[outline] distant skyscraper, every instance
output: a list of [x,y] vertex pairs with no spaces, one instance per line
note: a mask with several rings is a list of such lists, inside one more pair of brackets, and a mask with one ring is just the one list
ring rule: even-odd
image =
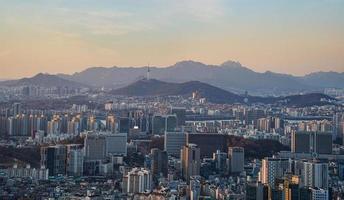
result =
[[165,125],[164,132],[167,131],[167,132],[171,132],[176,131],[177,127],[178,127],[178,123],[177,116],[175,115],[168,115],[166,116],[165,117]]
[[228,155],[230,166],[230,172],[233,173],[241,173],[244,169],[244,148],[240,147],[229,147],[228,150]]
[[190,144],[185,145],[181,151],[181,160],[182,176],[188,183],[189,181],[191,176],[200,175],[200,168],[201,164],[200,155],[200,149],[196,144],[192,144],[188,143]]
[[85,160],[102,160],[105,158],[106,154],[106,139],[105,135],[99,134],[88,134],[85,139],[84,142]]
[[62,145],[55,145],[57,146],[52,146],[42,147],[41,150],[41,166],[43,166],[49,170],[49,176],[55,176],[60,174],[65,175],[66,173],[66,146]]
[[290,167],[291,168],[289,159],[273,158],[267,157],[262,160],[262,164],[260,174],[260,180],[263,184],[267,184],[271,187],[275,187],[275,182],[277,178],[282,178],[286,173],[290,171]]
[[190,200],[199,200],[201,193],[201,177],[199,176],[191,176],[190,179]]
[[13,116],[16,116],[21,114],[21,104],[19,103],[14,103],[12,107],[13,112]]
[[300,177],[298,176],[289,174],[285,176],[283,184],[284,199],[289,200],[297,200],[299,199]]
[[213,153],[213,160],[215,163],[215,167],[218,172],[223,173],[227,171],[227,153],[223,152],[222,153],[219,149],[218,151],[215,152],[217,153]]
[[107,133],[103,133],[105,134],[106,146],[106,154],[107,156],[112,155],[117,155],[126,156],[127,154],[127,133],[119,133],[115,134]]
[[302,178],[303,182],[303,185],[309,187],[313,187],[327,189],[328,187],[328,178],[329,176],[328,163],[312,160],[314,161],[308,161],[304,162],[304,169]]
[[104,160],[106,156],[107,157],[111,156],[112,155],[119,155],[126,156],[127,154],[127,133],[119,133],[115,134],[108,132],[94,132],[96,133],[91,133],[87,134],[84,143],[85,159],[88,160]]
[[146,192],[147,191],[151,191],[152,187],[152,176],[150,171],[146,169],[142,168],[133,168],[127,175],[127,185],[125,188],[127,189],[127,193],[133,194]]
[[178,124],[177,122],[178,126],[182,126],[185,125],[186,112],[186,108],[182,107],[172,107],[171,110],[171,114],[175,114],[177,116]]
[[116,129],[116,120],[115,116],[111,115],[109,115],[108,117],[107,115],[106,122],[106,130],[111,132],[114,133],[115,133]]
[[161,151],[160,149],[154,148],[151,150],[150,158],[151,156],[151,172],[154,178],[158,178],[160,175],[160,173],[163,177],[167,177],[168,169],[168,159],[167,152],[165,151]]
[[268,186],[261,183],[261,182],[258,182],[254,183],[248,183],[246,187],[246,200],[264,200],[268,199],[268,195],[269,191],[268,190]]
[[332,134],[329,132],[293,132],[291,138],[291,151],[295,153],[305,153],[324,154],[332,154]]
[[120,118],[119,119],[119,133],[129,133],[130,127],[130,121],[128,117],[122,117]]
[[174,157],[179,157],[180,155],[180,151],[182,148],[186,143],[186,134],[183,132],[165,132],[164,143],[164,149],[167,153],[169,155],[176,156]]
[[67,174],[70,176],[82,176],[83,174],[83,166],[84,158],[83,151],[81,147],[81,145],[67,145]]

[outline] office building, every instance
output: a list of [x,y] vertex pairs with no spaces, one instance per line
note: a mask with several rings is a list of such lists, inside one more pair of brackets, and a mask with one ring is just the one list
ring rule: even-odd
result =
[[241,173],[244,169],[244,148],[240,147],[229,147],[228,150],[228,155],[230,168],[230,172],[233,173]]
[[291,151],[294,153],[304,153],[323,154],[332,154],[332,134],[329,132],[293,132],[291,138]]
[[219,151],[218,149],[214,154],[213,152],[213,160],[215,163],[215,168],[217,171],[218,172],[222,173],[222,174],[226,172],[227,170],[227,153]]
[[186,108],[182,107],[171,107],[171,114],[173,114],[177,116],[177,122],[178,126],[183,126],[185,125],[186,115]]
[[200,153],[200,148],[195,144],[191,144],[189,143],[182,148],[181,153],[181,157],[180,155],[181,161],[182,176],[188,183],[189,181],[191,176],[201,175],[200,174],[200,168],[201,164]]
[[248,183],[246,186],[246,200],[264,200],[268,199],[269,189],[268,191],[268,186],[261,183],[262,182],[257,182],[255,183]]
[[119,125],[118,123],[119,129],[119,133],[129,133],[130,127],[130,121],[128,117],[120,117],[119,120]]
[[168,171],[168,156],[166,151],[161,151],[160,149],[154,148],[152,150],[151,148],[150,159],[151,157],[150,163],[150,167],[153,178],[159,178],[160,176],[165,177],[167,177]]
[[174,132],[177,130],[178,126],[177,116],[175,114],[173,115],[154,115],[152,121],[152,133],[156,135],[161,135],[165,133],[165,131],[170,132]]
[[82,176],[83,174],[83,170],[84,154],[82,147],[81,149],[81,145],[67,145],[67,159],[66,163],[67,167],[67,175],[72,176]]
[[106,154],[107,156],[112,155],[119,155],[126,156],[127,154],[127,133],[120,133],[114,134],[108,133],[104,133],[105,138],[106,142]]
[[180,151],[182,148],[186,143],[186,134],[183,132],[165,132],[164,143],[164,150],[168,153],[166,154],[171,155],[179,158],[180,154]]
[[85,160],[101,160],[105,159],[106,153],[106,136],[102,134],[90,133],[91,134],[87,134],[85,139],[84,142],[84,150]]
[[41,166],[44,167],[49,170],[49,176],[64,175],[66,174],[66,146],[62,145],[57,145],[53,146],[41,147]]
[[169,132],[173,132],[177,130],[178,124],[177,116],[175,115],[166,115],[165,118],[165,126],[163,134],[165,131]]

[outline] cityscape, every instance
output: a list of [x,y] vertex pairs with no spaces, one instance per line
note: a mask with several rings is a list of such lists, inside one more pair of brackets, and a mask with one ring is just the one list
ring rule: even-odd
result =
[[[0,9],[0,22],[4,24],[0,31],[0,63],[0,199],[9,200],[43,199],[110,200],[130,199],[137,200],[329,200],[344,200],[344,50],[343,2],[335,1],[266,2],[259,15],[256,10],[258,3],[249,3],[200,0],[168,2],[96,2],[88,0],[84,2],[79,1],[3,2],[4,7]],[[264,61],[264,56],[252,46],[252,52],[239,49],[251,49],[245,41],[256,37],[247,36],[245,31],[257,34],[257,43],[271,39],[271,53],[262,47],[271,61]],[[292,31],[285,39],[275,26],[287,29],[296,27],[314,33],[315,42],[308,46],[313,38],[297,44],[298,39],[306,39]],[[265,26],[274,28],[263,30],[252,30],[231,21],[231,17],[258,28],[261,22],[253,20],[259,17]],[[292,51],[275,40],[277,36],[291,45],[307,46]],[[234,35],[227,22],[231,22],[233,27],[240,28],[245,33]],[[326,27],[326,39],[317,30]],[[288,22],[283,25],[272,23],[275,16],[279,22]],[[226,49],[230,43],[239,50]],[[285,11],[290,12],[296,18],[291,18]],[[246,18],[240,14],[247,10]],[[313,10],[320,13],[312,17]]]

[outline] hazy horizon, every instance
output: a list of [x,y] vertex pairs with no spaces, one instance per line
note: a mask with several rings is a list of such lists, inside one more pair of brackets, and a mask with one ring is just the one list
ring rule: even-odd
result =
[[319,71],[329,71],[344,72],[344,1],[336,0],[323,1],[293,0],[289,1],[277,0],[258,1],[242,0],[191,0],[187,1],[179,0],[162,2],[153,0],[141,1],[94,1],[88,0],[62,1],[24,1],[14,0],[10,1],[0,0],[1,5],[0,10],[0,79],[13,79],[32,76],[40,72],[52,74],[62,73],[69,74],[81,71],[93,66],[144,66],[149,64],[153,66],[169,66],[183,60],[193,60],[208,64],[218,65],[227,60],[234,60],[257,72],[269,71],[290,74],[297,76]]
[[[111,66],[93,66],[87,67],[79,71],[77,71],[69,73],[63,73],[61,72],[53,73],[42,71],[29,75],[20,77],[6,78],[0,77],[0,81],[8,80],[12,80],[24,78],[29,78],[41,73],[45,74],[56,75],[63,74],[68,75],[72,75],[76,73],[79,73],[91,68],[111,68],[115,67],[122,68],[138,68],[147,67],[148,65],[132,66],[120,66],[115,65]],[[244,67],[259,73],[264,73],[269,71],[274,73],[278,73],[290,75],[298,77],[300,76],[304,76],[308,74],[319,72],[331,72],[344,73],[344,69],[343,71],[336,71],[332,70],[326,71],[318,70],[320,71],[312,71],[307,73],[301,74],[296,74],[286,73],[275,71],[270,70],[262,71],[258,71],[253,68],[249,66],[244,65],[238,61],[233,61],[234,62],[238,62]],[[218,64],[206,63],[201,62],[196,60],[181,60],[167,66],[157,66],[149,65],[149,66],[153,68],[164,68],[171,67],[177,63],[186,61],[199,62],[206,65],[210,66],[214,66],[218,67],[226,61],[223,62]],[[226,60],[228,61],[232,61],[233,60]]]

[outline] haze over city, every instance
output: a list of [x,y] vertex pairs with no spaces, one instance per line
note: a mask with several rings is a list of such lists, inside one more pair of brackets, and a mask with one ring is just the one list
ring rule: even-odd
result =
[[317,71],[331,71],[344,72],[344,2],[340,0],[295,1],[269,0],[265,1],[235,0],[227,1],[223,0],[159,1],[150,0],[144,1],[66,1],[38,1],[0,0],[0,59],[1,79],[12,79],[32,76],[40,72],[51,73],[74,73],[93,66],[144,66],[148,64],[155,66],[169,66],[181,60],[193,60],[217,65],[227,60],[235,60],[257,72],[271,71],[299,75]]
[[344,0],[108,0],[0,0],[0,199],[99,200],[274,200],[343,200],[344,194]]

